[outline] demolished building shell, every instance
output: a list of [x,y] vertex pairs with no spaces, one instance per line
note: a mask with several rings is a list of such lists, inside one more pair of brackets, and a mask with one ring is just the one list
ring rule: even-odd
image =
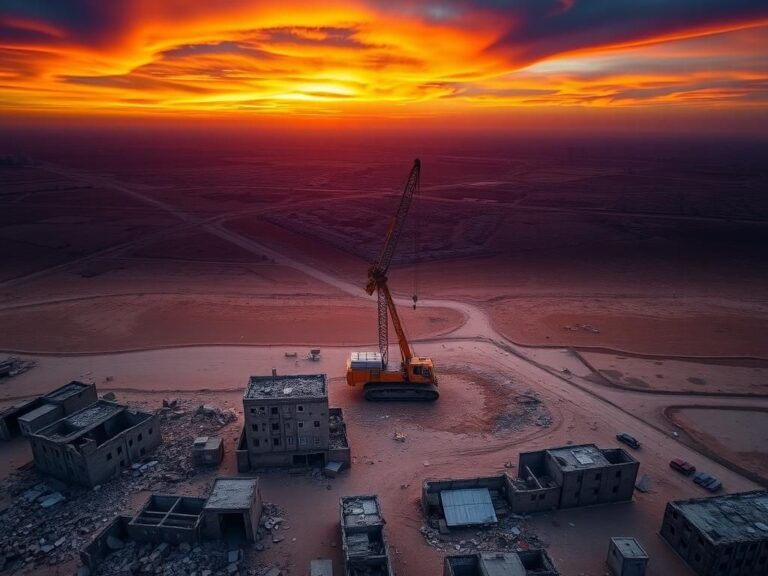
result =
[[[518,478],[512,478],[506,474],[497,476],[441,480],[425,480],[422,486],[422,506],[425,516],[436,516],[449,527],[454,527],[496,523],[491,514],[466,516],[463,522],[448,522],[444,492],[465,491],[487,491],[486,503],[489,498],[496,517],[504,517],[510,512],[520,514],[548,510],[631,500],[633,494],[639,463],[621,449],[600,449],[591,444],[576,446],[568,446],[533,452],[521,453],[519,459]],[[478,521],[482,517],[488,518],[488,522]]]
[[100,484],[149,455],[162,441],[158,419],[156,415],[131,409],[125,406],[103,400],[98,401],[32,434],[30,440],[35,467],[40,471],[69,483],[93,486]]
[[362,496],[341,497],[340,502],[340,517],[342,537],[342,546],[344,557],[344,576],[394,576],[389,550],[384,531],[385,522],[377,495],[360,495]]
[[176,495],[152,494],[135,516],[118,516],[103,529],[80,553],[81,562],[94,573],[100,563],[110,552],[109,539],[113,539],[178,545],[183,542],[194,543],[206,539],[226,539],[230,542],[243,540],[251,541],[255,539],[262,509],[258,478],[217,478],[207,499]]
[[44,395],[12,406],[0,411],[0,440],[8,440],[19,435],[29,436],[46,426],[97,401],[96,388],[94,384],[87,384],[77,381],[71,382]]
[[329,407],[325,374],[314,375],[272,376],[254,376],[250,378],[243,397],[245,423],[236,452],[238,471],[246,472],[254,468],[270,466],[309,466],[321,468],[331,461],[336,461],[348,466],[350,462],[350,452],[346,436],[346,427],[341,409]]
[[549,556],[543,548],[513,552],[484,552],[468,555],[450,555],[445,557],[443,576],[558,576],[558,572]]
[[713,576],[725,574],[737,574],[741,576],[756,576],[768,573],[768,491],[760,490],[714,497],[675,501],[667,503],[660,534],[699,576]]

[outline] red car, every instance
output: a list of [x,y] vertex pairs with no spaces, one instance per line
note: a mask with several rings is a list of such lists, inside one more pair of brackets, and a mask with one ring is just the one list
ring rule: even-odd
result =
[[691,464],[679,458],[674,458],[676,459],[671,460],[669,466],[673,469],[687,476],[689,476],[695,472],[696,468]]

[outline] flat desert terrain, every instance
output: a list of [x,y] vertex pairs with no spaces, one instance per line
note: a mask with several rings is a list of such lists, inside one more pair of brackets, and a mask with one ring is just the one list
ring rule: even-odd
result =
[[[18,137],[18,147],[32,160],[0,167],[0,351],[35,363],[25,374],[0,380],[0,405],[5,406],[77,379],[96,383],[100,393],[114,392],[119,400],[154,410],[169,396],[191,407],[207,402],[235,410],[239,418],[222,429],[227,452],[220,474],[235,473],[233,446],[242,424],[242,393],[249,375],[323,372],[330,378],[330,405],[343,407],[353,456],[353,467],[334,480],[276,470],[261,473],[262,496],[283,509],[290,527],[285,540],[253,555],[259,562],[274,563],[293,576],[305,574],[310,559],[329,556],[341,567],[338,496],[367,492],[380,494],[397,574],[422,576],[442,574],[442,554],[421,535],[420,486],[424,478],[453,478],[516,472],[518,453],[567,444],[617,445],[614,434],[625,430],[641,440],[640,473],[649,475],[652,489],[626,504],[553,512],[524,518],[524,531],[546,546],[562,574],[601,576],[610,536],[635,535],[650,554],[649,576],[690,573],[657,535],[666,501],[708,494],[667,467],[670,458],[681,457],[721,479],[727,493],[768,486],[768,334],[768,268],[763,247],[768,244],[768,158],[763,147],[743,142],[727,147],[624,142],[575,146],[553,142],[444,143],[439,146],[382,142],[331,147],[316,141],[275,143],[222,140],[215,149],[193,138],[182,143],[134,136],[76,143],[66,149]],[[344,363],[351,351],[376,349],[376,302],[364,292],[367,267],[378,254],[413,158],[420,156],[423,178],[388,278],[416,353],[435,359],[442,397],[434,404],[368,403],[344,382]],[[16,473],[32,458],[25,441],[0,444],[3,453],[1,501],[7,502]],[[212,476],[198,473],[170,487],[162,483],[145,488],[201,494]],[[114,503],[114,513],[138,507],[146,490]],[[45,569],[51,574],[71,574],[77,565],[74,548],[71,561]],[[310,347],[322,349],[319,361],[306,359]]]

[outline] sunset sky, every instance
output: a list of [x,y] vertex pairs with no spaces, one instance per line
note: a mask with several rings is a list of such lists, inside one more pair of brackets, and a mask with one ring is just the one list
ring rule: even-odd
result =
[[0,111],[8,115],[236,117],[270,116],[401,119],[432,117],[461,118],[463,122],[496,120],[517,115],[595,114],[594,110],[611,110],[625,117],[650,111],[661,116],[683,115],[693,124],[712,118],[765,118],[768,107],[768,2],[762,0],[496,0],[444,2],[387,0],[329,1],[179,0],[3,0],[0,4]]

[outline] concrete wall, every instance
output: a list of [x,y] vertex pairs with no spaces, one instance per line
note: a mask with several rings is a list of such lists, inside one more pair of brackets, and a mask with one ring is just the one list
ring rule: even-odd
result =
[[237,469],[238,472],[243,473],[247,472],[251,470],[251,465],[248,448],[247,447],[247,438],[245,434],[245,429],[243,429],[239,437],[237,448],[235,452]]
[[647,559],[634,558],[624,558],[621,552],[611,539],[609,544],[609,548],[606,562],[612,575],[615,576],[644,576],[646,572]]
[[316,451],[327,450],[329,434],[328,421],[329,410],[327,398],[308,398],[244,399],[245,429],[249,451],[253,457],[276,452],[297,451]]
[[0,440],[10,440],[20,434],[18,419],[21,416],[42,405],[42,399],[39,397],[34,399],[21,402],[0,411]]
[[34,410],[20,416],[17,420],[20,434],[24,436],[30,436],[37,431],[54,422],[60,419],[65,415],[63,409],[59,406],[42,404],[39,408],[47,408],[47,410],[36,417],[32,418]]
[[52,399],[47,396],[53,394],[57,391],[55,390],[42,397],[44,402],[59,405],[63,410],[64,415],[68,415],[78,411],[96,402],[98,398],[95,384],[90,384],[78,383],[84,385],[84,388],[79,392],[63,399]]
[[[129,467],[134,463],[150,455],[162,441],[160,430],[159,421],[156,415],[131,414],[132,419],[137,422],[133,426],[118,433],[113,437],[83,456],[85,467],[88,472],[89,485],[93,486],[101,483],[118,474],[124,469]],[[108,430],[117,424],[106,424]]]
[[117,516],[103,529],[94,538],[80,553],[80,557],[82,564],[88,568],[93,573],[95,573],[100,563],[111,551],[107,545],[107,538],[110,536],[121,539],[125,538],[127,534],[126,527],[131,518],[127,516]]
[[528,489],[522,490],[513,486],[509,492],[508,500],[510,504],[510,508],[513,513],[522,514],[551,510],[558,508],[560,500],[560,488],[556,487],[539,489]]

